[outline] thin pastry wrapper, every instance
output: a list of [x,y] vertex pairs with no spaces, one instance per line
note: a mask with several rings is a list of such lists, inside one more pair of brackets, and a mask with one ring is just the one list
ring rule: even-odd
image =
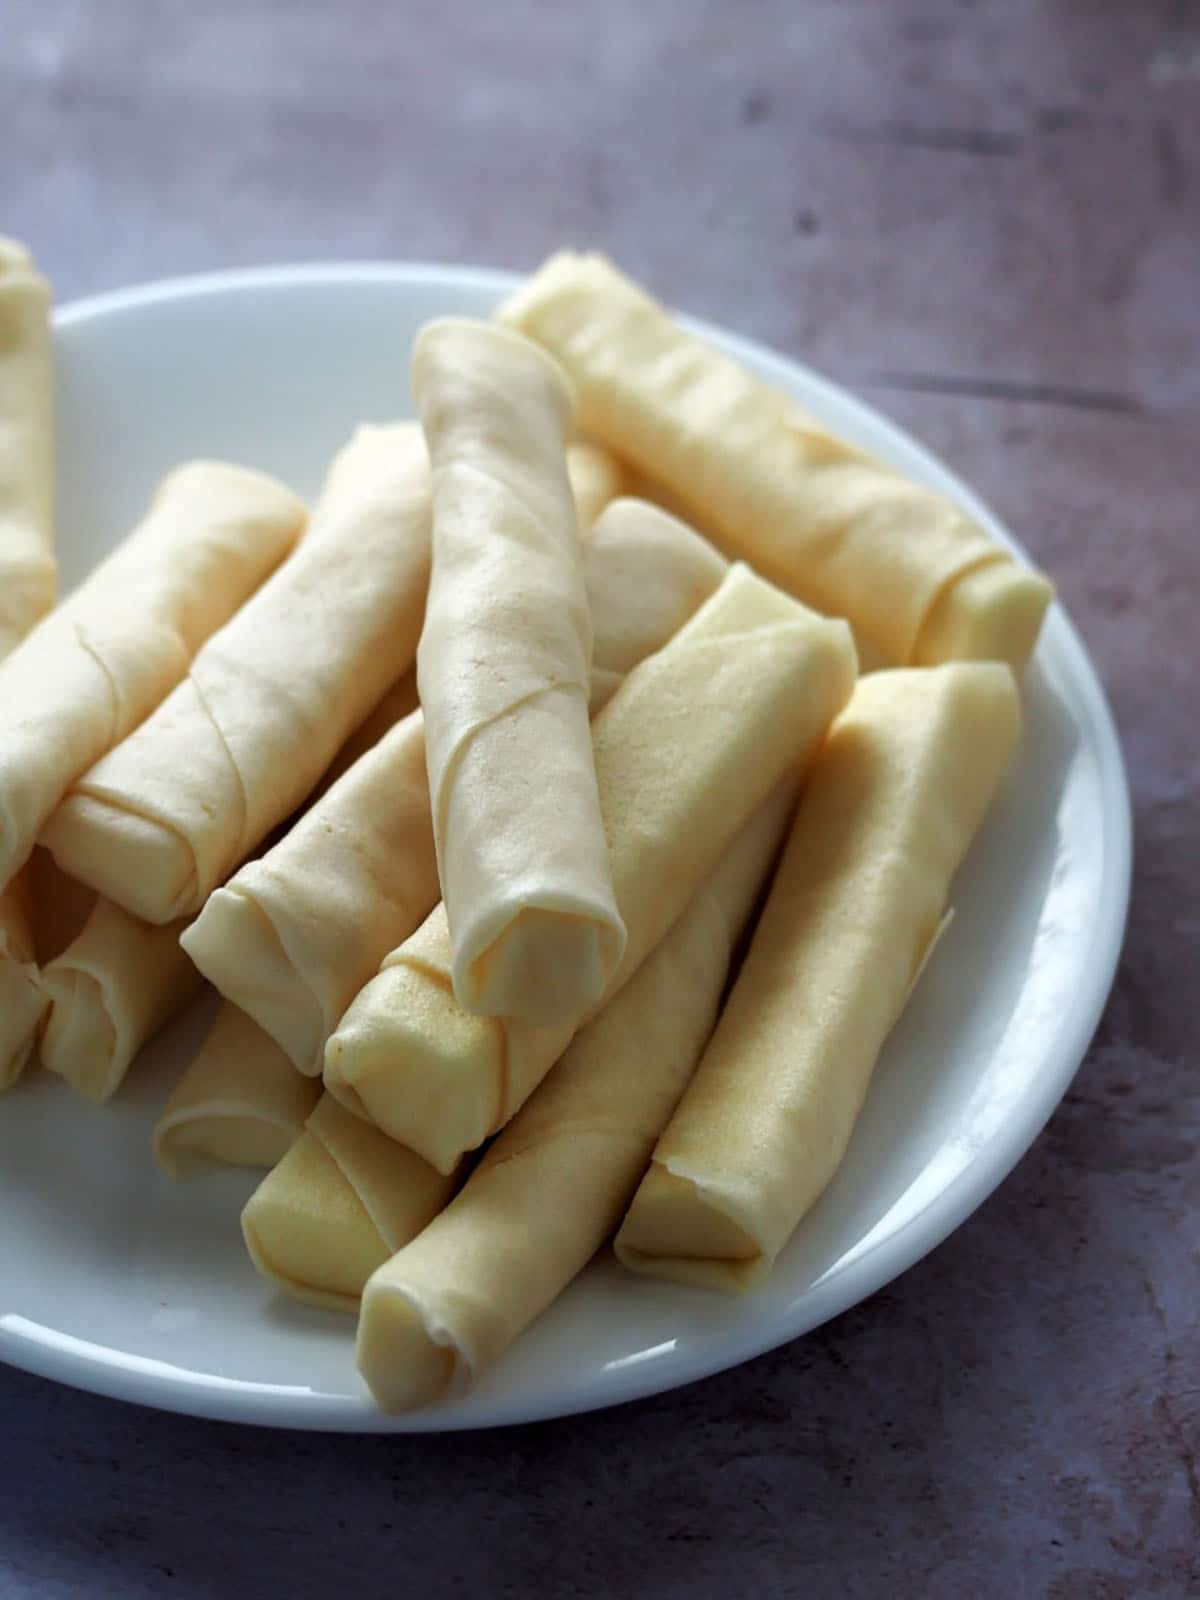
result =
[[417,1235],[445,1205],[458,1181],[456,1174],[444,1176],[325,1095],[318,1101],[300,1138],[257,1188],[242,1212],[243,1237],[254,1265],[267,1280],[293,1298],[327,1308],[354,1312],[369,1274]]
[[412,664],[421,623],[429,564],[427,466],[414,429],[404,425],[393,428],[361,427],[332,464],[308,531],[292,556],[195,658],[185,678],[135,732],[78,781],[43,833],[61,866],[147,921],[162,923],[197,912],[213,889],[308,795],[348,736]]
[[42,969],[41,984],[51,1003],[41,1044],[41,1062],[84,1096],[98,1103],[107,1100],[119,1087],[141,1048],[199,992],[203,980],[178,944],[182,924],[155,926],[146,924],[99,896],[83,929],[70,946]]
[[[414,931],[436,904],[440,893],[432,828],[422,717],[418,711],[383,736],[305,813],[277,845],[214,892],[181,941],[203,974],[275,1039],[299,1072],[320,1075],[326,1040],[359,990],[376,972],[383,958]],[[599,710],[632,665],[664,644],[720,584],[727,565],[709,544],[673,518],[642,502],[622,499],[601,515],[584,555],[584,574],[594,619],[596,641],[592,706]]]
[[298,1074],[275,1042],[235,1005],[223,1003],[195,1057],[182,1074],[153,1131],[152,1148],[159,1167],[173,1178],[194,1177],[225,1166],[273,1167],[296,1141],[321,1092],[319,1084]]
[[551,360],[536,345],[487,323],[451,319],[427,325],[414,344],[411,379],[432,466],[433,558],[418,670],[439,874],[453,945],[453,984],[460,1004],[484,1014],[517,1016],[534,1023],[575,1017],[598,998],[623,953],[625,934],[613,895],[589,732],[591,623],[564,447],[574,408],[569,388]]
[[53,375],[49,321],[50,289],[23,245],[0,235],[0,658],[7,654],[54,605],[57,583],[54,529]]
[[484,1155],[459,1194],[417,1237],[371,1276],[363,1297],[357,1344],[358,1365],[378,1402],[387,1410],[410,1409],[464,1386],[495,1361],[586,1264],[618,1223],[711,1032],[737,940],[771,864],[796,799],[793,775],[748,823],[678,921],[625,987],[576,1038],[556,1066]]
[[1020,733],[1019,698],[1012,672],[999,662],[886,671],[863,678],[808,777],[791,833],[745,962],[700,1066],[658,1146],[615,1243],[619,1258],[629,1267],[658,1277],[739,1290],[760,1281],[839,1165],[860,1111],[880,1049],[909,997],[915,976],[942,925],[951,880],[978,830]]
[[140,525],[0,666],[0,886],[26,861],[40,829],[75,779],[140,723],[182,678],[195,651],[234,612],[281,561],[301,531],[306,513],[301,502],[281,485],[259,473],[219,462],[192,462],[166,475]]
[[[801,770],[852,690],[856,664],[847,626],[818,617],[739,564],[730,570],[720,588],[666,646],[632,671],[593,726],[596,769],[617,897],[629,934],[625,954],[600,1004],[617,994],[678,917],[739,831],[787,772]],[[450,980],[451,950],[443,908],[439,906],[355,999],[326,1048],[325,1084],[353,1111],[378,1125],[443,1171],[509,1121],[570,1042],[575,1025],[536,1028],[510,1020],[478,1017],[456,1005]]]
[[[1020,669],[1032,650],[1053,589],[1042,576],[1019,566],[946,496],[908,480],[832,436],[788,397],[674,322],[660,305],[599,255],[556,254],[500,309],[499,318],[543,345],[558,360],[577,388],[580,426],[666,489],[674,502],[733,553],[820,610],[844,617],[892,663],[995,656]],[[998,569],[988,580],[966,581],[986,568]]]
[[39,983],[35,952],[32,869],[27,865],[0,896],[0,1092],[7,1090],[18,1080],[31,1058],[38,1028],[48,1004],[47,998]]

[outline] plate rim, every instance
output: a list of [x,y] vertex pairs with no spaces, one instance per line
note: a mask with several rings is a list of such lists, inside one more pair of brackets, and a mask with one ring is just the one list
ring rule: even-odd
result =
[[[826,1284],[806,1289],[800,1315],[797,1300],[696,1352],[682,1354],[666,1376],[654,1365],[624,1370],[619,1384],[585,1386],[567,1405],[551,1397],[506,1404],[502,1394],[475,1415],[435,1409],[395,1418],[376,1411],[369,1400],[203,1375],[45,1330],[47,1339],[13,1338],[0,1327],[0,1359],[14,1367],[93,1393],[180,1414],[253,1425],[349,1433],[412,1433],[462,1431],[543,1421],[623,1404],[695,1382],[790,1342],[873,1295],[942,1243],[993,1193],[1037,1140],[1082,1064],[1110,993],[1123,945],[1131,888],[1133,841],[1131,797],[1116,724],[1098,672],[1071,617],[1057,600],[1046,619],[1038,653],[1053,648],[1067,672],[1102,796],[1100,874],[1104,892],[1080,967],[1080,983],[1035,1087],[1020,1100],[1022,1116],[998,1127],[940,1193]],[[53,310],[53,332],[174,301],[252,291],[355,284],[459,288],[499,295],[522,281],[523,274],[484,267],[417,261],[364,260],[252,266],[157,279],[67,302]],[[1020,561],[1030,557],[1015,535],[945,461],[885,413],[804,363],[716,323],[679,313],[684,324],[787,379],[797,373],[808,388],[919,459]]]

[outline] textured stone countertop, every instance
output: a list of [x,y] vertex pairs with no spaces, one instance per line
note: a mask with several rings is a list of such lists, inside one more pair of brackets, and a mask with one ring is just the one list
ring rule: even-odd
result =
[[974,0],[614,0],[609,4],[270,4],[263,0],[0,0],[0,228],[31,240],[64,298],[167,274],[277,260],[398,257],[529,267],[560,242],[596,243],[671,300],[810,361],[904,422],[979,488],[1055,577],[1105,679],[1124,739],[1137,818],[1135,879],[1126,953],[1104,1021],[1067,1099],[1009,1181],[936,1252],[872,1299],[801,1341],[694,1387],[610,1412],[479,1436],[382,1439],[273,1434],[150,1413],[0,1370],[0,1597],[468,1594],[1124,1597],[1200,1595],[1200,1103],[1197,1074],[1200,723],[1200,8],[1183,1]]

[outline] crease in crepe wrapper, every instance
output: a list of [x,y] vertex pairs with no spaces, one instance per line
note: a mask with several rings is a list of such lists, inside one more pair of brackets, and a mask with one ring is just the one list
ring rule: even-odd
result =
[[353,1312],[369,1274],[412,1238],[442,1209],[459,1181],[459,1172],[443,1175],[324,1094],[317,1103],[299,1139],[260,1184],[242,1213],[243,1237],[252,1260],[261,1275],[293,1297],[325,1308]]
[[40,1050],[44,1065],[88,1098],[98,1102],[106,1101],[120,1085],[142,1046],[198,993],[203,981],[177,943],[181,924],[156,927],[142,924],[114,904],[98,899],[82,931],[69,947],[42,970],[41,984],[51,1003]]
[[530,1099],[493,1143],[445,1211],[373,1276],[364,1294],[358,1341],[358,1366],[381,1405],[388,1410],[407,1409],[459,1392],[495,1361],[585,1266],[619,1221],[712,1029],[734,952],[790,817],[801,773],[789,775],[740,833],[672,928],[623,989],[576,1038]]
[[361,428],[334,461],[306,535],[291,558],[197,654],[186,676],[135,732],[80,779],[44,834],[63,865],[146,920],[160,922],[196,912],[209,892],[311,791],[344,742],[412,663],[419,631],[428,563],[427,466],[411,427]]
[[[611,999],[668,929],[728,844],[792,763],[801,762],[849,695],[854,679],[854,654],[845,624],[818,618],[740,565],[733,567],[716,593],[668,645],[633,671],[594,726],[597,768],[618,896],[629,931],[629,945],[603,1000]],[[383,965],[349,1009],[326,1048],[325,1083],[339,1099],[445,1170],[509,1119],[569,1043],[576,1025],[538,1028],[508,1020],[479,1018],[450,1003],[450,949],[441,906]]]
[[[211,897],[182,940],[185,948],[217,989],[256,1018],[302,1072],[321,1072],[324,1044],[360,988],[374,975],[383,957],[414,930],[440,897],[420,716],[393,727],[316,802],[275,849],[245,866]],[[728,565],[707,542],[684,525],[644,502],[623,498],[603,512],[584,551],[584,573],[594,617],[595,641],[591,709],[601,709],[632,665],[664,644],[719,585]]]
[[622,955],[625,933],[613,896],[588,728],[592,632],[564,445],[574,412],[570,386],[543,349],[495,324],[448,320],[427,325],[413,347],[412,388],[426,433],[433,471],[433,564],[418,663],[439,871],[453,945],[452,975],[456,995],[469,1010],[546,1022],[577,1013],[595,1000]]
[[143,720],[181,679],[198,646],[220,627],[277,564],[295,541],[306,515],[303,504],[281,485],[259,473],[217,462],[195,461],[176,469],[162,480],[139,524],[56,610],[50,613],[0,666],[0,881],[5,881],[29,855],[37,835],[72,782]]
[[699,1069],[662,1139],[616,1240],[624,1264],[652,1275],[728,1290],[758,1283],[841,1164],[879,1054],[948,920],[945,909],[950,883],[986,812],[1020,730],[1019,696],[1010,670],[1000,663],[889,671],[863,680],[812,770],[751,947]]
[[300,1135],[320,1093],[319,1084],[298,1074],[274,1041],[245,1013],[227,1002],[221,1006],[196,1056],[181,1076],[154,1129],[152,1144],[157,1164],[172,1178],[194,1177],[226,1165],[273,1167]]
[[728,549],[824,612],[845,616],[890,662],[932,664],[949,652],[970,657],[996,653],[1020,669],[1032,649],[1053,590],[1043,577],[1014,562],[946,496],[914,483],[829,434],[816,419],[730,358],[677,326],[653,299],[599,255],[556,254],[499,310],[501,320],[543,343],[577,385],[581,427],[631,461]]

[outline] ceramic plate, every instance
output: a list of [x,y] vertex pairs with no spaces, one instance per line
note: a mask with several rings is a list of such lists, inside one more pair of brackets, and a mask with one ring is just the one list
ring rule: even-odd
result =
[[[244,1257],[237,1218],[255,1178],[236,1172],[179,1186],[152,1164],[148,1139],[157,1110],[199,1036],[204,1015],[194,1013],[160,1038],[109,1107],[93,1109],[46,1075],[31,1075],[0,1106],[0,1358],[73,1385],[181,1412],[280,1426],[372,1431],[461,1428],[538,1419],[634,1399],[729,1367],[805,1332],[877,1290],[937,1244],[982,1202],[1034,1140],[1080,1064],[1113,977],[1129,895],[1130,823],[1126,782],[1110,714],[1087,653],[1059,606],[1051,612],[1026,683],[1027,729],[1010,778],[954,887],[956,918],[884,1053],[844,1165],[760,1292],[738,1300],[621,1274],[610,1257],[596,1261],[467,1399],[397,1421],[374,1411],[353,1367],[351,1321],[274,1298]],[[446,313],[486,316],[512,280],[492,272],[417,266],[336,266],[246,272],[160,284],[64,307],[57,316],[61,546],[66,581],[74,582],[135,522],[159,476],[186,456],[213,455],[265,468],[311,495],[330,456],[360,420],[387,420],[410,412],[406,381],[410,341],[422,321]],[[1017,542],[948,470],[892,423],[816,374],[718,329],[698,329],[866,449],[955,496],[1003,543]]]

